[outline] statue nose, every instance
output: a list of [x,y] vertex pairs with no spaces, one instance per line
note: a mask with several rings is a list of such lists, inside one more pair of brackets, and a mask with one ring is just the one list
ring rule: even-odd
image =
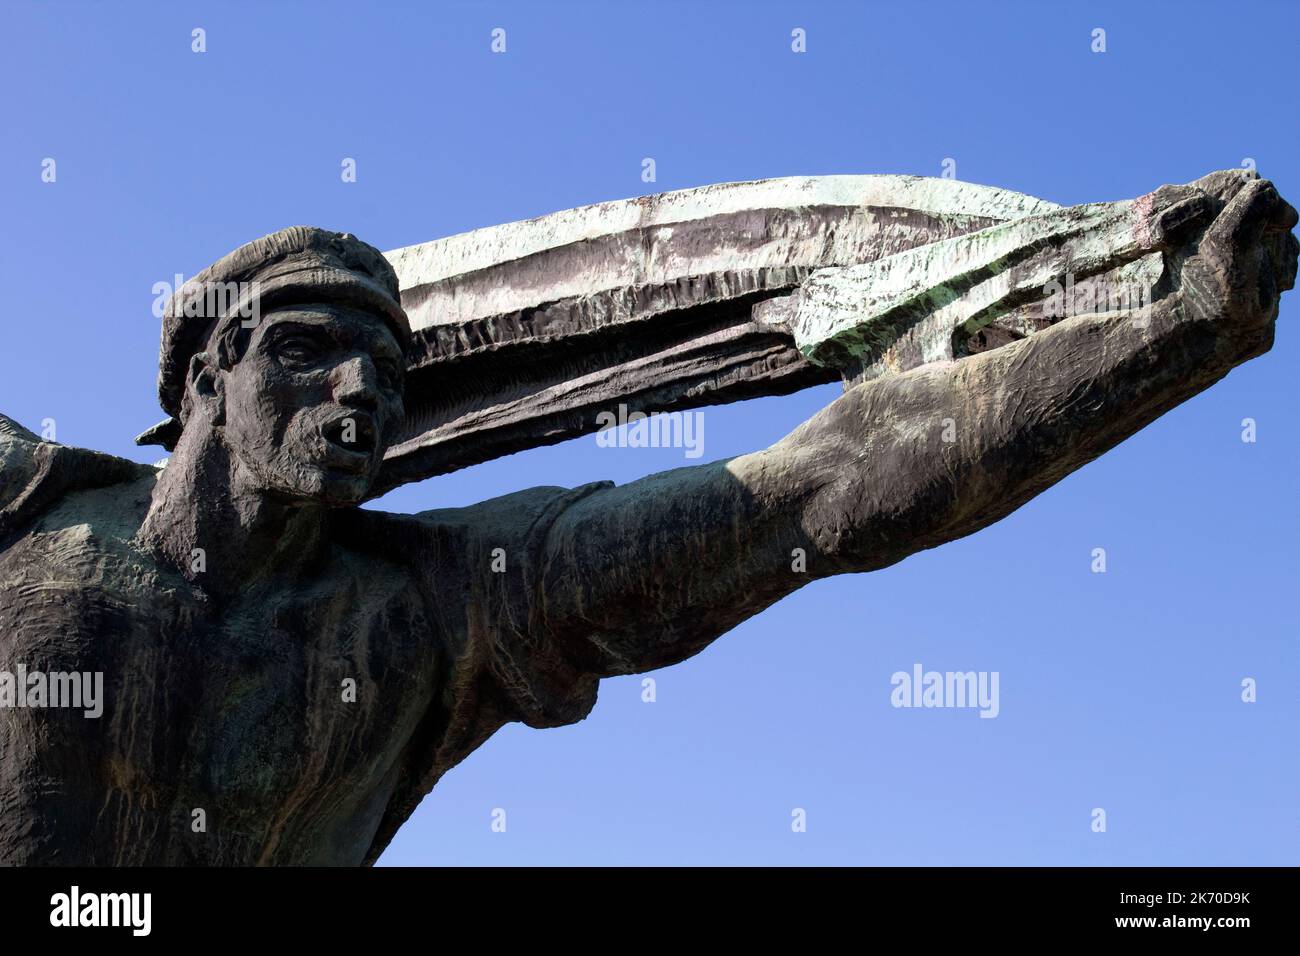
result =
[[364,357],[358,356],[339,364],[334,370],[331,377],[335,400],[342,404],[358,404],[372,407],[376,402],[378,394],[378,377],[374,364]]

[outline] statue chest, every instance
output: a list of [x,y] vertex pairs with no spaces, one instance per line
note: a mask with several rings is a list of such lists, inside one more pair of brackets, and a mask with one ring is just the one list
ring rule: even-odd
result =
[[[99,681],[98,701],[77,709],[26,696],[0,709],[0,789],[21,803],[65,803],[43,818],[63,820],[57,840],[84,839],[95,847],[96,862],[330,862],[363,854],[400,773],[403,752],[436,694],[440,667],[437,638],[424,601],[398,568],[373,566],[344,553],[308,581],[269,586],[219,607],[148,557],[75,526],[29,536],[0,554],[0,705],[4,704],[4,674],[77,675],[92,690]],[[6,742],[29,742],[24,750],[5,747]],[[124,833],[143,838],[128,846]]]

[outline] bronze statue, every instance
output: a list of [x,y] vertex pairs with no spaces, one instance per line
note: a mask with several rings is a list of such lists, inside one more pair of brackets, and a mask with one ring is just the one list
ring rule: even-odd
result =
[[[176,292],[164,321],[160,392],[171,421],[150,435],[175,449],[161,469],[46,441],[0,415],[0,672],[103,675],[102,714],[34,699],[27,679],[0,686],[0,862],[8,864],[372,864],[438,778],[510,720],[545,728],[582,720],[594,705],[599,679],[677,663],[811,579],[876,569],[987,526],[1271,345],[1280,294],[1295,284],[1297,214],[1266,181],[1231,171],[1158,191],[1121,208],[1068,214],[1045,205],[1000,218],[982,210],[875,249],[789,268],[768,262],[761,282],[719,265],[709,283],[635,279],[603,301],[635,318],[646,301],[688,302],[694,324],[663,323],[660,332],[745,362],[710,366],[711,395],[683,376],[671,396],[645,385],[639,408],[678,408],[846,377],[846,393],[768,450],[652,476],[621,487],[533,488],[466,508],[393,515],[357,507],[389,486],[593,428],[594,409],[618,397],[612,377],[580,402],[581,376],[656,356],[656,326],[632,323],[616,336],[592,317],[594,296],[546,300],[490,324],[412,325],[408,316],[437,298],[425,287],[411,299],[385,256],[351,236],[295,226],[243,246]],[[1161,272],[1153,302],[1142,307],[1044,318],[1041,280],[1078,267],[1100,276],[1152,258]],[[928,272],[946,240],[966,258],[940,283]],[[493,297],[501,283],[469,275],[459,305]],[[875,312],[870,327],[834,308],[860,294]],[[201,297],[217,283],[240,291],[216,311]],[[920,291],[879,292],[905,265]],[[486,394],[507,395],[511,415],[485,414]],[[526,362],[483,334],[516,335]],[[645,380],[663,378],[668,359],[646,365]],[[535,383],[576,383],[558,399]],[[759,226],[726,211],[736,235]],[[493,368],[508,370],[486,385],[471,376]],[[435,361],[435,342],[465,363]]]

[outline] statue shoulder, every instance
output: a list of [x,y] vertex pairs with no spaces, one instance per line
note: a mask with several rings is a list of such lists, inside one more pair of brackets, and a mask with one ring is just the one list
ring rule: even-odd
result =
[[65,495],[79,490],[102,487],[139,479],[156,473],[156,468],[108,454],[46,441],[5,415],[0,414],[0,539],[5,538],[21,524],[33,518]]
[[466,506],[442,508],[410,513],[388,512],[373,508],[355,509],[346,515],[350,539],[358,533],[373,535],[384,533],[428,535],[433,534],[455,537],[466,534],[496,536],[517,533],[532,528],[561,512],[569,505],[596,491],[614,486],[612,481],[598,481],[571,488],[555,486],[539,486],[511,493]]
[[570,505],[601,489],[612,487],[614,483],[602,480],[573,488],[538,486],[466,506],[435,509],[409,514],[387,512],[371,508],[348,509],[335,516],[337,541],[357,551],[374,553],[442,575],[476,566],[484,553],[490,557],[497,548],[508,553],[530,553],[539,548],[555,519]]
[[555,486],[539,486],[511,493],[464,507],[441,509],[420,512],[409,517],[427,527],[463,527],[477,534],[503,538],[529,535],[545,528],[570,505],[596,491],[613,486],[613,481],[598,481],[571,488]]

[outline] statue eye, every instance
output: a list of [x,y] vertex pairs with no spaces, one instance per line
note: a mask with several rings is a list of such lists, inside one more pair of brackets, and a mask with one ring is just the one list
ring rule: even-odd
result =
[[277,343],[276,352],[279,357],[292,363],[300,363],[312,361],[320,356],[320,350],[318,344],[308,337],[300,335],[294,335],[283,338]]

